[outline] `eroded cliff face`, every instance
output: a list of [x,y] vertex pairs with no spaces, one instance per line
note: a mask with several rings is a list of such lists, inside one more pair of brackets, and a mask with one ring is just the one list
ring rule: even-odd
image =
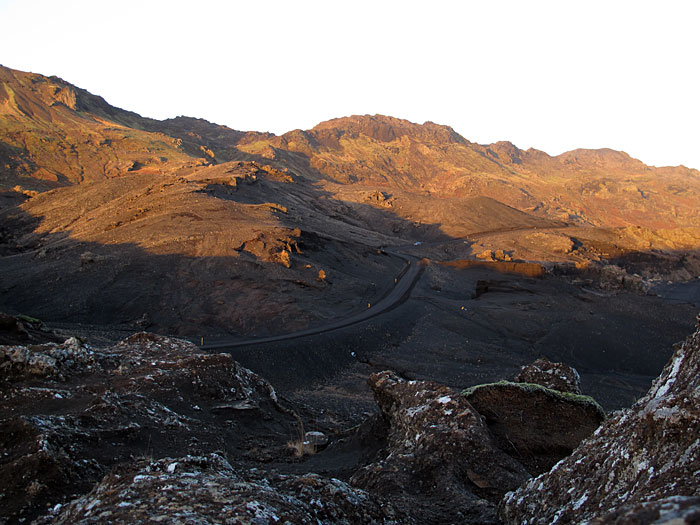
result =
[[519,489],[506,495],[501,505],[500,515],[508,523],[534,524],[600,522],[648,523],[678,518],[678,523],[697,523],[700,513],[700,416],[700,329],[679,347],[646,396],[639,400],[631,409],[617,412],[568,457],[559,463],[549,472],[529,481]]

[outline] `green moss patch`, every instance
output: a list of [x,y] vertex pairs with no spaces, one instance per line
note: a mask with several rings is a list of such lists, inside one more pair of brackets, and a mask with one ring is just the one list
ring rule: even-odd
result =
[[515,388],[528,393],[532,393],[539,392],[556,399],[593,408],[605,419],[606,415],[604,409],[590,396],[574,394],[551,389],[535,383],[518,383],[502,380],[503,381],[472,386],[462,391],[462,395],[468,398],[478,390],[492,388],[500,388],[504,387]]

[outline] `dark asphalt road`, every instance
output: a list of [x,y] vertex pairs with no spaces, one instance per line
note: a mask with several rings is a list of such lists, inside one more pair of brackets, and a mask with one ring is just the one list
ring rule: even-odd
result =
[[416,260],[408,260],[407,266],[398,277],[395,285],[392,290],[375,304],[363,311],[349,317],[331,322],[325,325],[288,334],[233,342],[222,342],[200,346],[203,350],[232,348],[289,340],[328,332],[356,324],[378,316],[404,302],[410,295],[412,289],[420,277],[423,268],[421,263]]

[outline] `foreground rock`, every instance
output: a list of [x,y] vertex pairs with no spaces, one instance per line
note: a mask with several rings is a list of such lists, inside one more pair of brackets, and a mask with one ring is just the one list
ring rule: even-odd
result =
[[85,523],[137,523],[152,522],[208,524],[213,523],[339,523],[353,524],[376,523],[413,523],[405,513],[396,510],[389,504],[336,479],[326,479],[313,474],[299,476],[268,474],[255,470],[236,470],[218,454],[197,457],[193,456],[155,461],[142,460],[134,464],[118,468],[103,479],[90,493],[65,506],[56,508],[52,516],[42,521],[46,523],[64,524]]
[[194,344],[184,341],[141,332],[103,351],[95,351],[73,338],[62,344],[0,347],[0,450],[0,521],[30,519],[45,512],[48,507],[89,491],[114,465],[132,461],[134,457],[160,457],[221,452],[233,457],[265,461],[288,454],[286,442],[297,427],[296,415],[279,404],[274,390],[266,381],[239,365],[227,354],[204,355]]
[[700,516],[697,498],[700,494],[700,329],[676,351],[648,393],[627,411],[618,412],[601,426],[595,434],[579,446],[574,453],[546,473],[508,494],[501,504],[500,515],[507,523],[520,524],[580,523],[595,520],[599,523],[650,523],[655,521],[679,523],[697,523]]
[[77,339],[72,337],[61,344],[50,344],[26,346],[17,345],[9,346],[0,346],[0,379],[3,383],[12,382],[35,378],[48,378],[64,382],[68,376],[95,370],[97,364],[95,352],[83,344]]
[[700,523],[700,497],[693,497],[673,496],[659,500],[626,505],[615,509],[591,521],[591,525],[601,525],[613,523],[635,524],[643,524],[647,523],[673,525],[694,525]]
[[357,472],[351,479],[351,484],[390,498],[398,505],[412,509],[412,515],[422,522],[463,522],[496,523],[495,504],[507,490],[515,488],[530,476],[521,464],[499,449],[478,412],[458,393],[447,387],[428,382],[406,381],[388,371],[370,375],[369,382],[381,412],[389,427],[386,447],[376,460]]
[[547,471],[556,463],[571,453],[581,441],[592,434],[606,417],[603,409],[590,397],[564,393],[532,383],[515,383],[503,381],[496,383],[476,386],[464,391],[464,396],[483,417],[500,448],[523,464],[531,475],[537,475]]

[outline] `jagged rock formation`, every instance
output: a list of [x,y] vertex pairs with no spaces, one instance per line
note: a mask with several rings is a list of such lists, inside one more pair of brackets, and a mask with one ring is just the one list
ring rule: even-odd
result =
[[580,383],[580,376],[575,369],[563,363],[553,363],[543,357],[528,365],[524,366],[514,380],[516,383],[532,383],[540,385],[553,390],[575,394],[581,394]]
[[95,351],[73,338],[62,344],[0,347],[0,379],[2,406],[0,410],[0,448],[5,452],[0,459],[0,519],[29,519],[45,510],[48,503],[55,504],[75,495],[86,492],[115,465],[140,455],[156,457],[209,453],[219,450],[234,456],[265,461],[275,455],[286,456],[286,441],[298,426],[296,414],[280,404],[270,384],[238,364],[227,354],[202,354],[192,343],[141,332],[103,351]]
[[75,338],[70,338],[62,344],[47,344],[39,346],[0,346],[0,379],[4,382],[12,382],[33,377],[50,378],[60,381],[66,381],[66,376],[93,371],[97,363],[95,353]]
[[508,523],[528,524],[579,523],[596,520],[601,523],[648,523],[657,518],[664,523],[679,515],[677,523],[696,523],[699,511],[697,498],[700,494],[700,374],[700,329],[680,346],[646,395],[628,410],[618,412],[601,426],[592,437],[586,440],[568,457],[555,466],[551,471],[531,480],[517,490],[506,495],[501,505],[500,515]]
[[521,483],[530,476],[520,464],[498,448],[482,418],[460,394],[447,387],[429,382],[405,381],[389,371],[371,375],[369,382],[382,414],[389,426],[388,441],[384,452],[376,460],[355,473],[351,479],[352,484],[401,502],[424,522],[450,522],[459,521],[487,523],[495,522],[494,505],[505,491]]
[[38,523],[68,524],[157,522],[210,524],[221,523],[335,523],[357,524],[380,523],[393,524],[414,522],[404,511],[398,510],[389,503],[336,479],[327,479],[314,474],[300,475],[276,475],[254,470],[235,469],[219,455],[212,454],[207,456],[190,456],[152,461],[144,460],[118,468],[107,476],[88,494],[63,507],[59,505],[50,516]]

